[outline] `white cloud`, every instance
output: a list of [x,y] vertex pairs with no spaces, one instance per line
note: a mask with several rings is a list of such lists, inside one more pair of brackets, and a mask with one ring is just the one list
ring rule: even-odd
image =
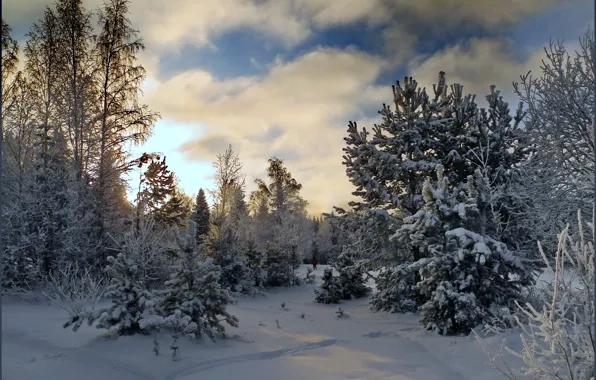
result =
[[[330,208],[332,204],[350,199],[351,189],[341,163],[343,139],[349,117],[359,118],[367,111],[378,108],[382,102],[390,99],[390,87],[377,87],[372,84],[386,63],[382,59],[353,50],[317,49],[291,62],[280,62],[271,68],[265,76],[239,78],[231,80],[217,81],[210,74],[198,70],[181,73],[159,84],[146,97],[152,107],[158,109],[169,118],[180,122],[197,121],[206,127],[207,135],[198,139],[185,142],[180,149],[186,153],[189,160],[210,160],[230,142],[241,155],[249,181],[264,174],[267,159],[274,154],[286,159],[289,169],[304,186],[304,196],[312,202],[311,210],[320,211]],[[255,137],[267,135],[272,128],[279,130],[269,139],[259,139]]]
[[[201,127],[186,126],[187,130],[168,133],[166,124],[160,124],[155,143],[160,144],[167,140],[169,154],[183,183],[191,181],[192,171],[182,168],[184,159],[194,162],[212,161],[215,153],[230,142],[240,151],[249,179],[264,175],[267,158],[274,153],[286,158],[289,169],[304,186],[304,196],[311,201],[313,211],[325,211],[350,199],[353,188],[348,182],[342,162],[342,150],[347,121],[351,118],[362,119],[391,99],[390,83],[380,88],[372,84],[383,70],[405,62],[415,56],[417,44],[425,33],[445,33],[475,26],[491,29],[512,23],[563,0],[504,0],[499,3],[483,1],[455,0],[344,0],[200,0],[132,0],[131,11],[132,21],[146,40],[148,50],[140,57],[150,76],[145,85],[146,101],[169,121],[199,123]],[[271,63],[260,67],[268,70],[265,75],[219,80],[211,73],[197,69],[186,71],[163,81],[158,80],[160,56],[174,53],[186,44],[215,47],[212,42],[220,35],[239,28],[249,28],[261,32],[266,40],[280,43],[289,48],[304,42],[320,29],[357,22],[385,27],[380,36],[385,45],[387,58],[374,57],[357,51],[319,48],[287,63],[278,57]],[[467,91],[483,95],[493,83],[510,95],[512,81],[528,70],[536,67],[540,52],[534,52],[521,62],[517,59],[506,41],[495,39],[474,39],[465,44],[450,47],[433,55],[412,61],[409,70],[421,84],[431,86],[440,70],[447,72],[448,83],[461,82]],[[31,23],[51,0],[5,0],[2,4],[8,23]],[[266,135],[272,128],[278,128],[284,132],[268,140],[254,137]],[[100,0],[84,0],[85,7],[92,10],[100,4]],[[195,133],[197,129],[205,136],[197,141]],[[361,124],[370,128],[373,122],[369,119]]]
[[[131,0],[131,18],[151,45],[159,46],[163,49],[178,50],[184,43],[199,46],[211,46],[214,38],[228,31],[245,27],[260,31],[267,37],[288,47],[293,47],[307,39],[318,29],[361,21],[374,25],[387,24],[393,30],[402,30],[404,34],[415,35],[416,31],[427,30],[443,31],[474,25],[490,29],[511,23],[565,0],[503,0],[499,2],[459,0],[342,0],[214,0]],[[45,6],[53,4],[52,0],[4,0],[2,4],[4,15],[8,22],[30,24],[41,15]],[[92,10],[101,5],[101,0],[83,0],[85,7]],[[397,40],[391,37],[393,43]]]
[[520,75],[525,74],[530,70],[534,72],[539,71],[540,63],[544,56],[542,48],[527,53],[525,58],[521,59],[514,52],[511,42],[505,39],[472,39],[464,43],[448,47],[426,58],[412,61],[409,68],[409,74],[419,82],[420,86],[432,91],[432,84],[436,82],[438,71],[445,71],[448,84],[459,83],[464,85],[464,93],[477,94],[477,102],[484,107],[483,95],[487,94],[491,85],[496,85],[506,99],[512,103],[517,103],[512,84],[515,81],[519,81]]

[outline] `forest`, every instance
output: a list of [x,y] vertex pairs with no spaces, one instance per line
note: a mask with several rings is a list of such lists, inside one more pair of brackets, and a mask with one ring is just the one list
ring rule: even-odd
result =
[[[129,21],[129,0],[107,0],[98,11],[87,11],[80,0],[57,0],[30,29],[22,47],[12,38],[10,25],[2,19],[2,156],[0,237],[3,249],[2,294],[22,296],[36,292],[69,311],[63,325],[76,330],[85,323],[118,335],[148,334],[167,330],[176,342],[183,337],[221,339],[242,320],[227,309],[241,297],[261,297],[273,288],[298,287],[315,282],[311,269],[304,275],[297,269],[315,258],[327,268],[311,299],[319,304],[335,304],[370,296],[371,313],[418,313],[422,328],[444,336],[465,335],[521,328],[526,338],[521,355],[530,373],[543,379],[589,379],[593,370],[594,276],[593,251],[594,144],[592,131],[594,64],[592,53],[593,31],[587,30],[577,51],[568,51],[563,42],[547,45],[541,72],[524,74],[512,84],[520,103],[513,111],[494,85],[484,94],[466,94],[464,84],[448,83],[448,73],[440,72],[431,91],[421,87],[409,76],[387,88],[388,102],[380,108],[377,124],[363,127],[349,121],[344,139],[343,164],[358,201],[321,215],[309,215],[301,186],[282,158],[274,157],[263,163],[267,176],[247,185],[241,156],[231,145],[214,159],[214,188],[199,190],[195,199],[181,191],[164,155],[151,151],[134,158],[130,147],[147,141],[161,113],[143,104],[141,87],[147,75],[137,56],[145,47],[141,35]],[[130,175],[139,177],[134,199],[127,197]],[[552,281],[540,287],[538,277],[551,271]]]

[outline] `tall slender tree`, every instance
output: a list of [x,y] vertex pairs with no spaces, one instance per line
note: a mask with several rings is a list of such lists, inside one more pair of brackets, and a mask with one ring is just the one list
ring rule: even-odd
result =
[[83,7],[82,0],[57,0],[56,5],[56,14],[59,33],[59,45],[57,62],[60,66],[60,93],[58,97],[60,113],[64,118],[63,124],[66,130],[70,145],[74,172],[77,180],[85,179],[86,164],[90,164],[85,154],[91,153],[94,143],[92,134],[97,110],[97,98],[93,97],[94,78],[92,74],[93,66],[91,54],[92,33],[91,14]]
[[125,162],[124,144],[128,142],[138,143],[146,140],[150,134],[153,126],[159,115],[149,110],[147,105],[138,104],[139,87],[147,76],[144,67],[136,63],[138,53],[146,48],[137,30],[133,29],[128,17],[130,0],[107,0],[98,12],[98,24],[100,31],[93,53],[95,60],[95,73],[99,90],[99,143],[98,184],[96,190],[98,206],[99,229],[100,239],[103,239],[107,228],[106,219],[110,213],[116,212],[116,206],[110,190],[121,182],[120,174],[128,168]]
[[2,114],[4,115],[8,108],[13,104],[15,100],[11,93],[15,88],[16,82],[16,78],[19,74],[18,68],[19,58],[19,47],[17,41],[11,37],[11,27],[2,18],[2,99]]
[[195,238],[198,246],[203,242],[203,237],[209,233],[210,217],[210,213],[209,206],[207,202],[206,195],[203,189],[201,188],[198,193],[195,204],[195,208],[194,212],[193,219],[196,225],[196,234]]

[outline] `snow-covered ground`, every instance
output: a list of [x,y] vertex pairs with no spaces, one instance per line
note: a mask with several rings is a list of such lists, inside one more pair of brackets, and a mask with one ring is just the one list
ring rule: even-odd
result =
[[[422,330],[416,316],[371,312],[366,298],[341,304],[348,317],[339,319],[335,313],[337,305],[314,304],[313,285],[304,285],[296,288],[277,289],[264,296],[243,298],[229,309],[240,319],[240,328],[228,328],[230,338],[219,342],[182,340],[180,344],[181,361],[171,361],[170,338],[165,334],[160,340],[161,355],[154,356],[152,337],[141,336],[106,338],[100,330],[84,326],[77,332],[61,328],[66,316],[64,311],[52,306],[5,300],[3,305],[2,380],[183,380],[202,379],[285,380],[322,379],[326,380],[363,379],[425,380],[502,379],[502,375],[488,365],[486,356],[474,337],[440,337]],[[516,332],[504,336],[494,336],[488,340],[497,347],[505,337],[517,343]],[[316,273],[319,281],[325,267],[321,265]],[[520,362],[512,358],[510,364],[521,366]],[[280,306],[285,301],[286,311]]]

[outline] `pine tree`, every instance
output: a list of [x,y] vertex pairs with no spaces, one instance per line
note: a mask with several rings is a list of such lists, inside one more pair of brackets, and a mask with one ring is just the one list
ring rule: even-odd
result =
[[153,296],[145,287],[138,272],[139,269],[125,254],[121,253],[115,258],[113,256],[107,257],[110,264],[105,270],[112,279],[112,283],[106,291],[106,298],[112,299],[112,306],[107,310],[102,313],[98,321],[97,327],[116,331],[121,334],[133,334],[141,331],[139,321],[144,317],[147,301],[151,301]]
[[364,199],[367,205],[373,208],[398,208],[413,215],[421,206],[420,196],[424,179],[434,177],[434,171],[437,165],[443,165],[446,169],[446,174],[453,178],[465,179],[468,174],[467,165],[463,157],[467,151],[467,124],[474,116],[476,111],[472,96],[463,96],[462,86],[454,84],[448,96],[445,75],[442,71],[439,75],[439,84],[434,86],[434,98],[430,98],[425,89],[419,89],[417,81],[406,77],[402,86],[399,82],[393,87],[395,110],[385,105],[379,113],[383,118],[382,123],[374,126],[372,135],[365,129],[360,131],[356,123],[349,123],[344,159],[349,179],[357,188],[353,194]]
[[289,171],[284,165],[282,160],[274,157],[268,160],[269,165],[267,169],[269,184],[259,178],[255,182],[259,188],[250,195],[253,205],[259,206],[255,218],[259,223],[255,232],[259,238],[260,247],[264,252],[263,266],[268,272],[267,285],[272,286],[286,286],[298,284],[300,279],[294,274],[301,262],[301,258],[309,254],[310,242],[307,238],[310,234],[311,225],[306,215],[305,209],[307,202],[301,197],[299,192],[302,187],[293,177]]
[[268,200],[268,210],[273,213],[277,222],[287,213],[303,213],[307,204],[307,202],[299,195],[302,185],[297,182],[284,164],[283,160],[273,157],[268,160],[269,165],[267,169],[267,174],[269,181],[268,185],[264,180],[260,179],[254,180],[258,188],[257,193],[260,193],[260,197],[255,194],[254,197]]
[[323,282],[320,288],[315,290],[316,298],[315,296],[315,301],[319,303],[330,304],[335,304],[339,303],[343,297],[343,291],[337,277],[334,276],[332,269],[326,268],[323,275]]
[[198,193],[195,204],[195,208],[194,212],[193,219],[196,225],[196,238],[197,244],[201,244],[203,241],[203,237],[209,233],[210,219],[210,215],[209,206],[207,202],[205,193],[203,189],[201,188]]
[[531,284],[533,274],[531,266],[524,263],[523,258],[509,250],[506,245],[476,231],[481,227],[477,202],[476,182],[471,176],[467,183],[451,185],[439,166],[437,173],[438,182],[427,181],[424,186],[424,207],[414,215],[405,219],[405,223],[394,236],[403,244],[418,246],[423,258],[399,269],[405,269],[411,279],[413,271],[420,272],[421,280],[413,284],[414,301],[420,306],[421,322],[425,327],[443,334],[469,333],[473,328],[485,320],[496,307],[512,307],[513,300],[520,299],[522,288]]
[[[457,181],[465,180],[471,169],[465,157],[469,149],[470,122],[476,115],[476,105],[472,95],[463,96],[463,86],[456,84],[452,85],[449,94],[444,73],[440,71],[438,85],[433,85],[434,97],[430,98],[425,89],[418,88],[418,83],[411,78],[405,78],[403,85],[398,82],[393,88],[394,109],[386,105],[379,112],[383,119],[381,123],[373,126],[372,135],[366,129],[360,130],[356,123],[349,122],[344,159],[348,177],[356,188],[352,195],[362,198],[363,202],[355,202],[351,204],[357,212],[362,209],[375,210],[395,210],[394,215],[400,218],[415,214],[423,205],[421,193],[424,181],[428,178],[434,178],[436,166],[442,165],[450,179]],[[411,260],[416,262],[422,257],[417,245],[411,245],[411,251],[396,255],[391,252],[376,264],[381,266],[388,265],[387,261],[393,261],[392,265]],[[419,274],[415,272],[413,281],[417,282]]]

